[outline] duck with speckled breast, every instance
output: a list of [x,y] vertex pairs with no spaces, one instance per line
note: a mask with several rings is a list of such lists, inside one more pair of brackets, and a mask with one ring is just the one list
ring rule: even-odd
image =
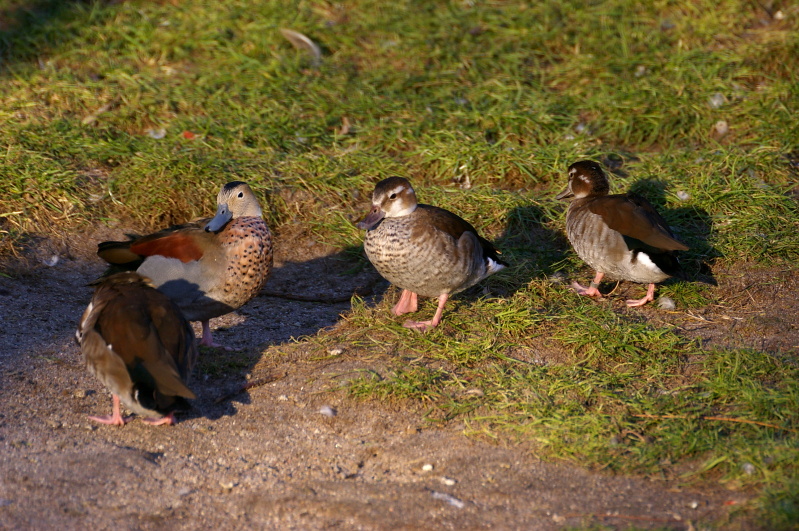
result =
[[134,270],[151,279],[157,289],[173,299],[189,321],[201,321],[203,330],[201,346],[220,347],[213,340],[209,320],[236,310],[258,294],[265,283],[272,267],[273,259],[272,235],[263,217],[257,197],[245,182],[235,181],[223,185],[217,197],[217,211],[214,217],[171,227],[152,234],[120,242],[112,241],[99,243],[98,255],[110,264],[109,272],[124,270]]
[[367,231],[364,241],[365,254],[381,275],[402,290],[399,300],[391,311],[397,316],[416,311],[419,295],[438,299],[438,307],[432,320],[425,321],[408,320],[403,326],[424,333],[440,323],[445,305],[450,295],[465,290],[508,265],[499,258],[499,251],[488,241],[480,236],[471,224],[449,211],[433,206],[418,203],[414,189],[406,178],[392,177],[378,182],[372,196],[372,207],[369,213],[357,226]]

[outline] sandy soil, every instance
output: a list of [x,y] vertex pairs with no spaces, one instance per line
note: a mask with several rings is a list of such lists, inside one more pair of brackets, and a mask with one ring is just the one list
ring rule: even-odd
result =
[[[135,420],[122,429],[92,424],[86,415],[110,412],[111,395],[86,372],[73,337],[75,325],[92,292],[85,285],[104,269],[88,249],[41,241],[27,262],[16,263],[13,276],[0,278],[0,528],[7,529],[275,529],[348,528],[365,529],[555,529],[579,527],[695,529],[713,526],[736,529],[758,529],[757,523],[727,518],[752,495],[718,488],[682,489],[671,483],[593,473],[577,467],[538,461],[528,447],[498,445],[465,437],[458,421],[435,429],[421,422],[421,413],[389,404],[355,402],[339,390],[341,380],[361,369],[379,369],[381,360],[346,345],[342,352],[325,352],[311,342],[293,342],[290,338],[316,334],[321,328],[336,327],[354,289],[381,291],[384,285],[371,269],[354,276],[343,274],[350,265],[308,238],[277,250],[276,268],[262,295],[237,312],[213,322],[216,339],[239,352],[203,352],[206,377],[191,384],[198,396],[192,412],[173,427],[152,427]],[[718,345],[743,326],[757,347],[771,350],[796,349],[799,333],[781,304],[780,289],[797,293],[797,280],[778,271],[769,273],[769,287],[751,290],[745,277],[733,271],[719,276],[720,288],[741,297],[696,316],[682,315],[684,331]],[[119,234],[92,234],[85,239],[89,243]],[[298,301],[275,295],[290,292],[309,300]],[[663,311],[651,310],[647,319],[664,319]],[[41,263],[58,256],[54,266]]]

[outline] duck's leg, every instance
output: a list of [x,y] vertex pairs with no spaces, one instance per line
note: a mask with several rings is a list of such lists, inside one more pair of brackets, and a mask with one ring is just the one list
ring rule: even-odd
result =
[[150,425],[175,425],[176,421],[173,413],[169,413],[169,414],[161,418],[143,418],[142,421]]
[[655,283],[650,283],[648,287],[647,293],[645,297],[641,299],[637,300],[627,300],[626,303],[628,307],[637,307],[645,305],[646,303],[654,300]]
[[593,280],[590,284],[588,288],[585,287],[576,282],[572,282],[572,288],[580,295],[592,297],[597,297],[601,296],[601,292],[598,289],[599,284],[604,276],[604,273],[600,272],[597,272]]
[[113,394],[113,405],[112,414],[107,416],[89,416],[88,418],[97,422],[110,425],[123,426],[133,418],[131,417],[123,417],[121,414],[120,400],[117,394]]
[[407,321],[402,325],[407,328],[417,330],[421,332],[425,332],[435,327],[440,323],[443,313],[443,309],[448,299],[448,294],[444,293],[438,297],[438,307],[432,320],[428,321]]
[[418,307],[418,299],[417,294],[406,289],[404,289],[401,293],[400,297],[398,301],[391,311],[393,315],[398,316],[405,314],[405,313],[416,312]]
[[214,348],[221,348],[228,351],[233,351],[234,349],[224,346],[214,342],[212,334],[210,327],[209,320],[201,320],[202,330],[202,338],[199,344],[199,346],[209,347]]

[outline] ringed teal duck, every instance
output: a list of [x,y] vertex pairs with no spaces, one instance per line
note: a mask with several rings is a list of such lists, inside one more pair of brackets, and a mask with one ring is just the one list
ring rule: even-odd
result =
[[83,314],[76,332],[76,338],[81,348],[87,368],[113,393],[113,415],[88,418],[102,423],[121,426],[130,420],[121,416],[120,401],[129,409],[139,415],[159,418],[143,418],[148,424],[174,424],[174,411],[188,408],[186,400],[195,398],[194,394],[186,385],[197,354],[193,331],[176,306],[168,297],[155,289],[148,279],[134,272],[122,272],[95,281],[95,294]]
[[674,251],[688,250],[687,246],[676,240],[666,222],[647,200],[635,194],[621,194],[609,195],[609,182],[600,165],[594,161],[584,160],[572,164],[569,168],[568,188],[558,195],[557,199],[574,197],[568,208],[566,219],[566,230],[568,238],[579,257],[596,270],[596,276],[587,288],[576,282],[571,285],[580,295],[595,297],[602,295],[597,288],[605,275],[615,279],[648,284],[647,294],[641,300],[626,300],[628,306],[633,307],[641,306],[654,299],[655,284],[680,273],[681,269]]
[[255,195],[245,182],[236,181],[224,184],[217,197],[217,211],[214,217],[171,227],[147,236],[133,238],[124,242],[103,242],[98,245],[98,255],[117,269],[134,270],[151,279],[157,288],[171,298],[190,321],[201,321],[203,331],[200,345],[219,347],[213,340],[208,320],[236,310],[258,294],[265,283],[272,266],[273,256],[271,233],[262,216],[262,210]]
[[432,321],[406,321],[404,327],[424,332],[438,325],[441,320],[443,309],[450,295],[466,289],[507,266],[498,256],[498,252],[490,242],[479,236],[473,226],[455,214],[437,207],[417,203],[416,193],[407,178],[393,177],[378,182],[372,196],[372,207],[369,213],[357,226],[367,230],[364,242],[365,254],[381,275],[402,290],[399,300],[391,311],[397,316],[417,310],[418,296],[438,297],[438,306]]

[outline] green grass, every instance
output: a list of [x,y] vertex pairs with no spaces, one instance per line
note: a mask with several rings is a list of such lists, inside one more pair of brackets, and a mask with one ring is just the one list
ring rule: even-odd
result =
[[[563,236],[564,204],[553,199],[564,186],[569,163],[591,157],[619,170],[611,176],[613,191],[635,190],[649,197],[692,250],[682,253],[689,278],[696,279],[721,266],[782,267],[795,272],[799,250],[799,120],[799,11],[788,2],[684,2],[613,0],[602,2],[315,2],[89,2],[0,0],[0,254],[6,257],[21,250],[30,236],[78,234],[89,223],[116,223],[130,231],[150,230],[212,212],[218,186],[229,180],[248,180],[263,200],[268,221],[279,235],[284,224],[301,224],[317,240],[352,252],[357,263],[362,235],[351,223],[364,214],[374,182],[391,175],[409,176],[423,201],[455,210],[496,242],[512,267],[484,283],[497,297],[475,298],[478,288],[448,306],[443,327],[425,336],[413,335],[388,316],[385,303],[374,309],[355,303],[345,331],[319,335],[318,342],[347,340],[378,353],[397,351],[397,360],[385,375],[367,371],[350,383],[350,393],[365,400],[392,399],[421,404],[431,422],[461,417],[475,435],[531,441],[539,454],[618,471],[763,488],[759,508],[777,529],[796,521],[797,355],[733,347],[709,350],[687,337],[665,312],[657,323],[608,303],[579,300],[552,276],[587,281],[591,274],[570,250]],[[716,288],[700,282],[674,282],[658,288],[684,311],[701,312],[723,298]],[[282,26],[306,33],[324,49],[319,67],[278,33]],[[726,420],[705,420],[707,416],[760,421],[783,429]],[[224,375],[231,367],[213,362],[202,371]],[[730,131],[721,137],[714,124],[724,120]]]

